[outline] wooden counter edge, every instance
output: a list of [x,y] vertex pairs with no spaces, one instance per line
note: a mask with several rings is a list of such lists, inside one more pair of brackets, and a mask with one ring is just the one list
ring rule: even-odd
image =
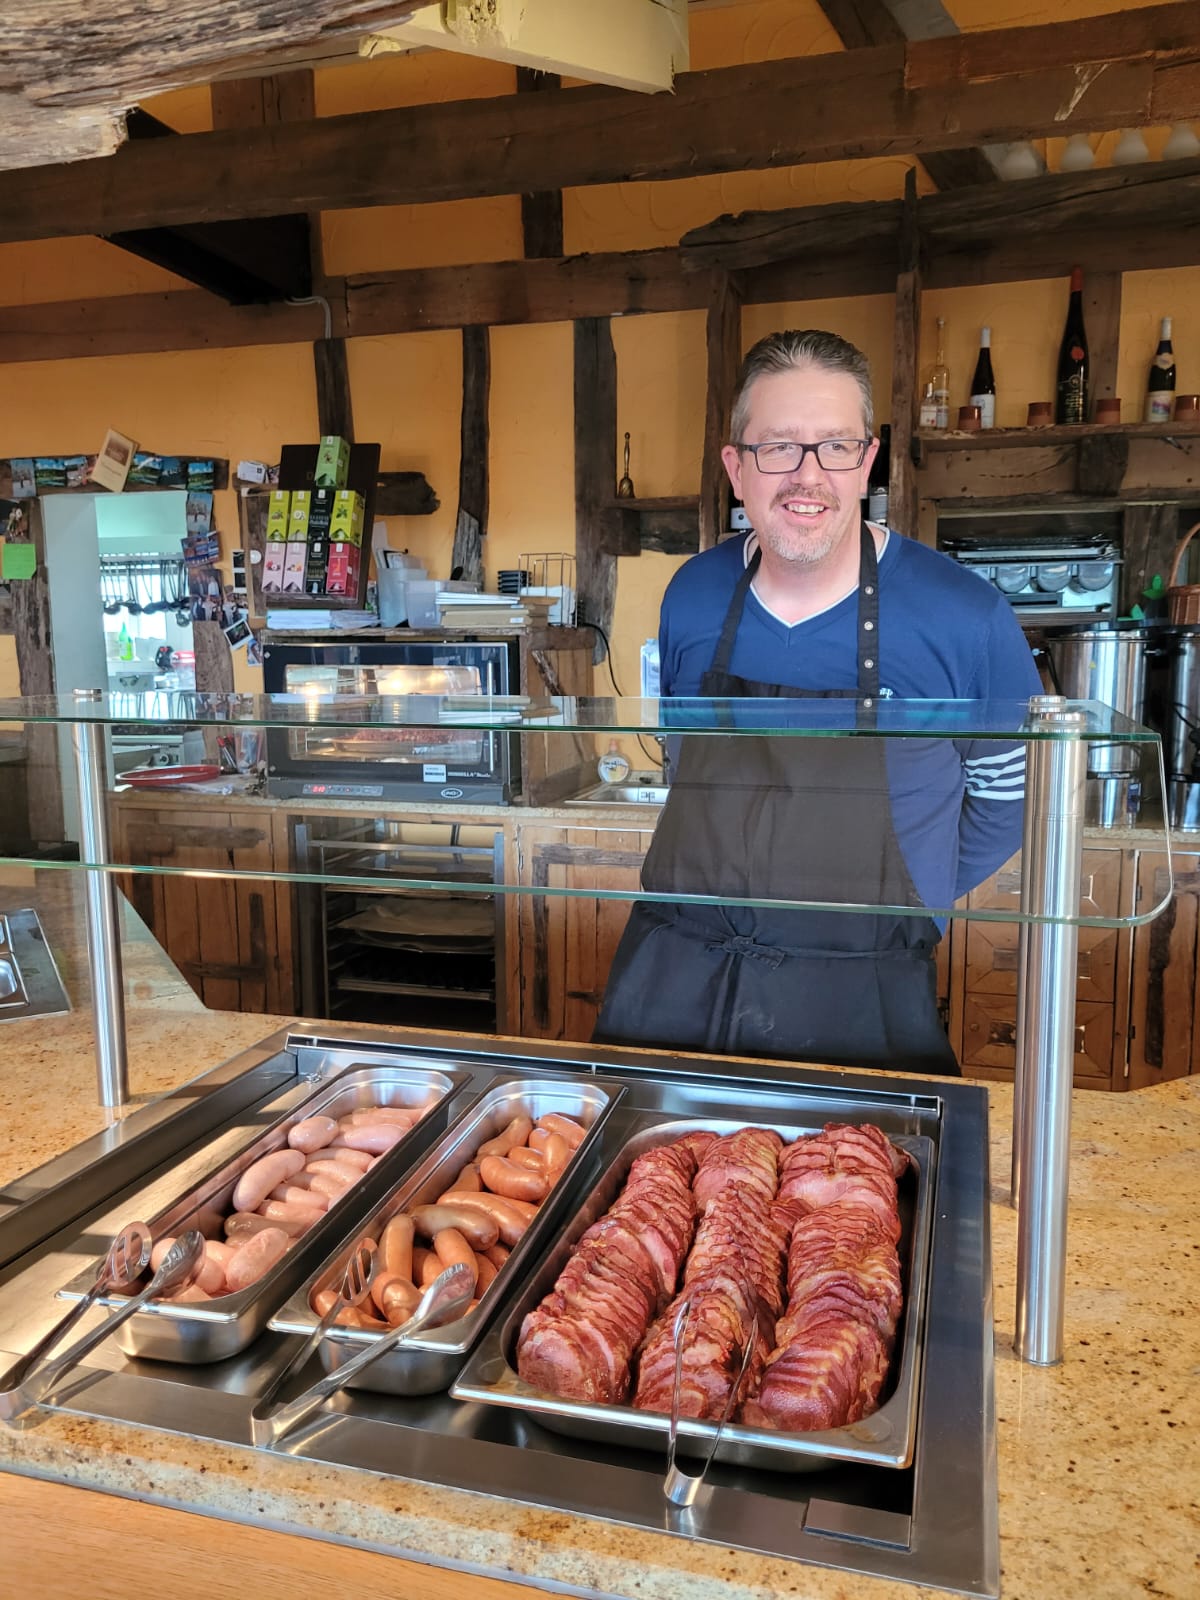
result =
[[256,1600],[288,1600],[307,1592],[403,1595],[406,1600],[514,1600],[529,1595],[529,1586],[428,1565],[303,1534],[222,1519],[41,1479],[0,1472],[0,1524],[5,1528],[4,1593],[47,1600],[78,1600],[83,1573],[89,1600],[128,1600],[137,1573],[166,1583],[173,1600],[222,1600],[250,1584]]

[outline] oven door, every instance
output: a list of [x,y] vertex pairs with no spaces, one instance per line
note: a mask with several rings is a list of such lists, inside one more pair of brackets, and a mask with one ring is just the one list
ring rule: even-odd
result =
[[285,797],[446,800],[506,803],[513,797],[513,774],[519,771],[511,735],[448,723],[445,727],[406,727],[405,716],[428,712],[429,697],[508,693],[515,642],[463,642],[273,645],[263,652],[267,693],[302,703],[307,699],[345,700],[347,726],[276,728],[268,732],[268,792]]

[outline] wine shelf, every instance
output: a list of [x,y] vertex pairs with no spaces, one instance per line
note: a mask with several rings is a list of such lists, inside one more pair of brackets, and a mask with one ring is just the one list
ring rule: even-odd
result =
[[999,428],[974,432],[947,430],[917,429],[916,436],[924,451],[987,450],[1069,444],[1096,437],[1141,438],[1169,440],[1175,438],[1200,438],[1200,419],[1193,421],[1175,421],[1168,423],[1143,423],[1056,425],[1033,427]]

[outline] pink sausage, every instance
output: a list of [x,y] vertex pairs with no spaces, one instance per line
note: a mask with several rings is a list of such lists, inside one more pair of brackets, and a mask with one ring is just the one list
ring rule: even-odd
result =
[[328,1192],[332,1197],[335,1186],[339,1196],[365,1175],[361,1169],[346,1166],[338,1162],[324,1161],[311,1165],[306,1171],[307,1175],[316,1180],[311,1186],[322,1192]]
[[353,1111],[343,1122],[343,1127],[386,1122],[392,1122],[407,1128],[413,1126],[425,1112],[413,1109],[400,1107],[375,1107]]
[[238,1249],[226,1272],[227,1292],[236,1293],[261,1279],[285,1255],[290,1243],[287,1233],[278,1228],[270,1228],[252,1237]]
[[404,1137],[407,1130],[393,1123],[364,1123],[344,1130],[338,1142],[350,1149],[380,1155],[390,1149]]
[[339,1125],[331,1118],[319,1115],[304,1119],[292,1127],[288,1134],[288,1145],[294,1149],[310,1154],[330,1143],[337,1133]]
[[328,1207],[328,1195],[293,1184],[284,1184],[271,1191],[270,1200],[293,1204],[299,1207],[324,1212]]
[[207,1297],[222,1293],[225,1281],[225,1270],[220,1262],[209,1256],[206,1249],[205,1253],[199,1264],[192,1285],[204,1291]]
[[251,1236],[275,1228],[281,1229],[291,1237],[297,1237],[307,1229],[316,1214],[308,1212],[302,1220],[293,1217],[288,1219],[281,1218],[271,1219],[257,1213],[236,1213],[225,1219],[224,1228],[227,1239],[238,1248]]
[[305,1154],[300,1150],[284,1149],[264,1157],[254,1163],[243,1172],[233,1191],[232,1206],[234,1211],[254,1211],[276,1186],[287,1181],[305,1166]]
[[580,1123],[569,1117],[556,1113],[548,1113],[539,1118],[536,1126],[549,1132],[560,1134],[572,1150],[577,1149],[586,1135],[586,1130]]
[[216,1261],[223,1271],[237,1251],[235,1247],[221,1240],[205,1239],[205,1252],[209,1259]]
[[352,1168],[360,1175],[369,1170],[374,1163],[374,1158],[364,1151],[353,1150],[338,1141],[309,1160],[308,1170],[313,1170],[321,1162],[335,1162],[344,1167]]
[[174,1236],[164,1236],[155,1242],[152,1249],[150,1260],[150,1267],[152,1272],[156,1272],[161,1264],[163,1259],[174,1242]]
[[355,1180],[332,1170],[326,1174],[314,1173],[310,1191],[315,1195],[324,1196],[330,1204],[341,1198]]
[[209,1301],[213,1296],[204,1288],[198,1279],[164,1297],[164,1299],[172,1303]]
[[[320,1169],[307,1165],[304,1170],[296,1174],[288,1180],[286,1185],[277,1186],[277,1188],[290,1187],[305,1191],[316,1189],[320,1192],[324,1192],[319,1186],[314,1183],[314,1173]],[[281,1197],[279,1196],[273,1191],[273,1197]]]
[[324,1213],[311,1205],[268,1199],[259,1208],[260,1214],[272,1222],[286,1225],[295,1222],[306,1228],[320,1220]]

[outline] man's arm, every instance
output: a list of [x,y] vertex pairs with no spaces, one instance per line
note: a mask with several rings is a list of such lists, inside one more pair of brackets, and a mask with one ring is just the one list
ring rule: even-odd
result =
[[[1000,740],[975,740],[961,745],[966,789],[959,821],[959,856],[955,896],[961,897],[989,877],[1021,847],[1023,829],[1025,762],[1025,744]],[[983,700],[1013,702],[1014,716],[1020,703],[1043,690],[1027,641],[1011,608],[1005,603],[995,612],[974,695]]]

